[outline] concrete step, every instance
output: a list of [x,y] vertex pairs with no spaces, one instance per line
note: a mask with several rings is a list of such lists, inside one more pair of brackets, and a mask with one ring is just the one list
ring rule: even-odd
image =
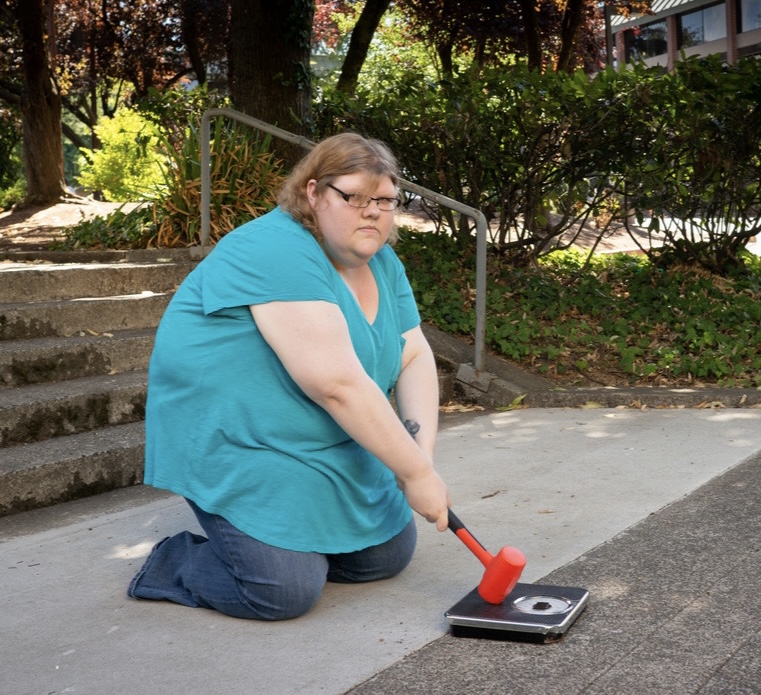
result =
[[98,298],[72,299],[53,301],[23,302],[0,304],[0,340],[20,340],[37,338],[113,332],[117,330],[140,329],[156,327],[172,295],[168,292],[156,293],[148,291],[140,293]]
[[200,259],[187,249],[153,250],[141,251],[43,254],[39,257],[17,255],[0,259],[0,516],[49,505],[138,483],[142,480],[147,369],[157,327],[172,294]]
[[140,483],[142,479],[144,439],[144,423],[140,421],[67,436],[0,449],[0,517]]
[[151,263],[198,263],[204,255],[201,247],[177,247],[179,248],[119,249],[83,249],[54,251],[42,249],[26,250],[13,249],[9,250],[0,250],[0,263],[5,264],[20,263],[35,264],[50,263],[60,265],[75,263],[107,263],[128,262]]
[[49,382],[100,375],[106,375],[146,368],[155,337],[155,328],[117,331],[96,335],[44,338],[0,342],[0,388],[14,388]]
[[183,280],[191,266],[187,263],[75,263],[63,265],[19,263],[0,264],[0,303],[31,302],[78,298],[114,296],[148,291],[155,292],[173,291]]
[[147,383],[147,370],[138,370],[120,374],[81,378],[58,383],[35,385],[20,388],[4,390],[0,411],[0,448],[92,430],[101,427],[138,421],[144,418]]

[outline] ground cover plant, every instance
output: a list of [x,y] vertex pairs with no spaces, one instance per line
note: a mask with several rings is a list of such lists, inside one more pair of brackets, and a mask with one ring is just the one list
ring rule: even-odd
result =
[[[761,387],[761,259],[748,256],[744,271],[733,276],[718,276],[694,266],[674,266],[665,272],[643,256],[617,254],[588,256],[576,251],[559,251],[544,258],[538,266],[519,268],[496,262],[489,262],[486,339],[488,348],[526,369],[564,385],[612,385]],[[396,250],[406,264],[424,319],[449,333],[472,337],[475,324],[475,257],[447,236],[402,229]]]

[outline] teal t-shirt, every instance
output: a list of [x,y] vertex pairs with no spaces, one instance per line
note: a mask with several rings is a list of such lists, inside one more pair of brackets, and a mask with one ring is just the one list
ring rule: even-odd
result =
[[275,301],[327,301],[339,306],[346,319],[355,350],[368,375],[389,395],[401,370],[402,334],[419,324],[419,314],[402,265],[391,248],[385,245],[369,262],[379,289],[379,311],[371,325],[314,237],[285,212],[277,208],[227,234],[179,287],[160,322],[150,363],[146,419],[146,483],[188,497],[206,511],[223,516],[238,529],[267,544],[292,550],[331,553],[349,552],[385,542],[405,528],[412,515],[390,469],[348,437],[326,411],[309,399],[291,378],[259,332],[248,306]]

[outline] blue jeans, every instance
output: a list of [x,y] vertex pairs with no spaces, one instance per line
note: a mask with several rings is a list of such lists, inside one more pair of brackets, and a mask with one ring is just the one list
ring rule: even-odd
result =
[[185,531],[162,540],[155,546],[128,588],[128,595],[135,598],[172,601],[187,606],[213,609],[233,617],[266,620],[279,620],[297,617],[305,613],[317,602],[327,581],[345,583],[374,581],[391,577],[402,571],[411,560],[416,542],[416,529],[414,520],[399,534],[385,543],[354,552],[332,555],[310,552],[290,551],[265,544],[241,532],[220,516],[207,513],[188,500],[207,537]]

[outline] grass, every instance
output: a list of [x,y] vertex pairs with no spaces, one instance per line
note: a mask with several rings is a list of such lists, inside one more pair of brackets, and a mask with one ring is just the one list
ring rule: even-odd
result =
[[[583,268],[586,256],[572,251],[553,253],[536,268],[512,268],[493,258],[489,261],[486,333],[487,347],[526,369],[564,385],[655,386],[710,386],[761,388],[761,260],[749,255],[746,259],[746,271],[728,279],[686,266],[674,267],[667,272],[655,268],[642,257],[620,254],[596,256],[589,267]],[[444,236],[404,229],[396,249],[406,266],[424,318],[450,334],[473,335],[475,320],[475,258]]]

